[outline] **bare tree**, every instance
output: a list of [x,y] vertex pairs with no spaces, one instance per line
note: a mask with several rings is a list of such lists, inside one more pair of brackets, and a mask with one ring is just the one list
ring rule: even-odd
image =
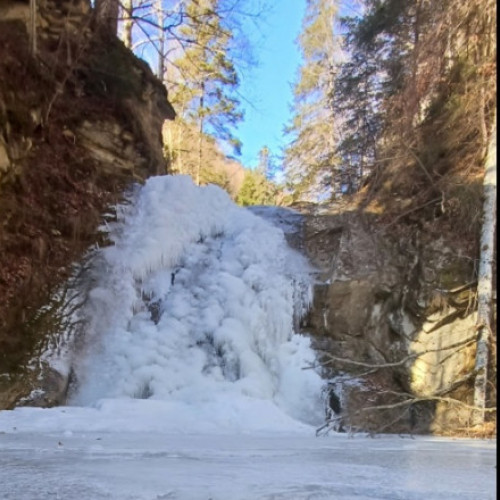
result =
[[476,376],[474,390],[474,406],[480,409],[476,412],[474,423],[479,425],[484,423],[486,403],[486,391],[488,376],[488,365],[490,346],[492,338],[491,331],[493,292],[492,288],[493,276],[493,266],[495,246],[496,216],[496,119],[495,115],[485,166],[485,172],[483,184],[484,190],[483,220],[480,243],[480,257],[478,279],[478,301],[477,322],[478,338],[475,364]]
[[[484,413],[495,413],[497,408],[485,408],[481,401],[470,404],[450,396],[458,388],[477,378],[477,370],[473,369],[444,387],[432,393],[426,394],[416,394],[403,390],[396,390],[383,386],[373,388],[372,396],[361,408],[344,410],[317,429],[316,435],[325,434],[335,429],[339,422],[343,423],[350,433],[357,431],[365,431],[372,435],[376,433],[391,431],[395,427],[407,428],[410,433],[414,431],[417,422],[416,409],[421,404],[444,403],[450,408],[468,412],[470,421],[473,425],[476,414],[481,414],[484,420]],[[373,363],[340,357],[325,351],[319,351],[320,358],[319,365],[325,368],[333,365],[341,368],[342,375],[339,379],[339,384],[347,383],[351,379],[369,381],[369,376],[379,372],[405,366],[430,352],[441,352],[456,353],[476,343],[476,334],[471,336],[456,343],[434,349],[427,349],[407,355],[393,362]],[[372,421],[374,416],[379,413],[383,415],[384,419],[379,417]],[[359,427],[359,421],[363,422],[363,428]]]

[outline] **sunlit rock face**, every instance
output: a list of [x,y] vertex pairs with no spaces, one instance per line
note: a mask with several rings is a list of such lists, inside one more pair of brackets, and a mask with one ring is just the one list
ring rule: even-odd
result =
[[[429,396],[443,393],[473,369],[475,350],[475,319],[473,314],[469,315],[463,319],[457,318],[450,323],[430,331],[440,320],[447,319],[445,314],[435,314],[432,318],[433,322],[427,321],[422,329],[417,332],[414,341],[410,344],[411,352],[425,352],[413,364],[411,372],[411,387],[414,393],[420,396]],[[462,346],[458,350],[457,346]]]
[[136,175],[138,178],[147,168],[147,160],[141,154],[134,142],[134,136],[117,123],[113,121],[105,120],[96,122],[85,121],[76,129],[75,137],[78,137],[79,142],[88,152],[91,158],[102,166],[100,167],[109,174],[120,171],[125,175]]
[[[307,215],[304,230],[304,247],[318,270],[318,282],[315,287],[313,303],[306,327],[314,335],[316,348],[333,355],[336,359],[325,358],[325,375],[335,380],[351,425],[355,427],[394,432],[443,432],[467,424],[470,412],[454,404],[437,401],[443,397],[451,397],[467,403],[471,402],[470,372],[475,361],[473,298],[470,285],[474,271],[458,251],[439,238],[432,238],[406,227],[386,229],[373,217],[353,212],[339,214],[328,213]],[[370,406],[393,405],[392,409],[368,410]]]

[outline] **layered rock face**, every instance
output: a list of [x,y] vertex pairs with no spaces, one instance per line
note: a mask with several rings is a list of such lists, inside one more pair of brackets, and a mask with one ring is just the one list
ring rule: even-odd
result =
[[469,410],[452,399],[471,404],[476,333],[474,307],[474,263],[461,249],[439,237],[409,226],[385,227],[374,218],[356,211],[334,214],[308,215],[304,227],[304,249],[319,270],[313,304],[305,329],[314,336],[316,348],[321,352],[326,376],[336,381],[337,391],[342,398],[346,422],[352,427],[377,432],[431,432],[442,433],[466,427],[471,416]]
[[[162,150],[161,130],[165,119],[174,119],[175,113],[169,102],[166,89],[154,76],[147,64],[134,56],[116,39],[103,41],[96,38],[91,29],[91,9],[89,0],[39,0],[37,4],[36,33],[39,64],[45,66],[54,73],[54,94],[46,106],[28,104],[21,88],[0,94],[0,122],[2,126],[0,137],[0,182],[13,171],[15,176],[16,166],[29,152],[33,142],[30,136],[37,128],[42,127],[50,120],[52,100],[56,101],[59,95],[71,89],[75,99],[84,100],[89,97],[110,98],[125,115],[122,119],[112,115],[98,116],[90,120],[85,115],[64,130],[64,138],[82,146],[101,168],[111,173],[130,174],[142,179],[164,172],[166,168]],[[7,0],[0,6],[0,22],[6,28],[14,23],[24,25],[25,45],[32,36],[29,1]],[[12,132],[16,124],[11,123],[13,118],[26,126],[16,134]]]
[[[5,0],[0,3],[0,408],[11,407],[30,392],[31,381],[40,375],[39,369],[27,368],[28,361],[36,356],[40,345],[59,329],[64,318],[53,299],[59,285],[67,279],[73,262],[78,261],[86,250],[97,243],[105,244],[97,229],[102,222],[102,214],[109,213],[129,184],[167,171],[161,136],[163,122],[175,116],[166,91],[145,62],[137,58],[114,36],[105,40],[92,30],[92,11],[89,0],[36,0],[36,17],[31,16],[29,0]],[[52,405],[61,402],[68,380],[59,380],[50,370],[45,372],[47,383],[59,387],[39,404]]]

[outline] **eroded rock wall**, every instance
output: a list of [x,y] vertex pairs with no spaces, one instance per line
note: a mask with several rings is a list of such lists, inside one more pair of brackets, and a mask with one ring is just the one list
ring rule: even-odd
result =
[[307,216],[304,228],[304,247],[311,260],[318,267],[318,282],[315,287],[313,306],[305,328],[314,336],[316,348],[322,352],[326,377],[334,379],[343,402],[346,421],[354,428],[377,432],[429,432],[442,433],[466,427],[471,416],[468,407],[452,402],[453,398],[471,405],[475,346],[474,261],[459,243],[447,241],[437,233],[428,232],[415,225],[381,224],[375,216],[357,211],[326,213]]
[[59,330],[65,317],[62,305],[53,300],[59,287],[71,274],[71,264],[79,260],[92,245],[105,243],[97,229],[102,222],[104,213],[112,217],[112,209],[129,184],[168,171],[162,152],[161,130],[165,119],[173,119],[175,114],[169,102],[166,89],[155,77],[145,62],[137,58],[116,38],[101,39],[92,29],[92,12],[89,0],[36,0],[36,52],[32,51],[29,0],[4,0],[0,5],[0,408],[9,408],[32,395],[31,403],[43,406],[58,404],[63,400],[69,374],[55,374],[43,362],[27,367],[29,360],[35,358],[48,338]]

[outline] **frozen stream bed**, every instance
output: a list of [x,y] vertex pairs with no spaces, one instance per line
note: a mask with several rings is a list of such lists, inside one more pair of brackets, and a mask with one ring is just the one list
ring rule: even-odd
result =
[[352,438],[339,434],[316,438],[313,433],[271,434],[166,434],[155,432],[26,432],[13,429],[0,435],[0,498],[16,500],[72,499],[145,499],[227,500],[250,499],[402,499],[451,499],[486,500],[496,498],[496,446],[494,442],[441,439],[417,437],[413,439],[389,436],[372,438],[356,435]]

